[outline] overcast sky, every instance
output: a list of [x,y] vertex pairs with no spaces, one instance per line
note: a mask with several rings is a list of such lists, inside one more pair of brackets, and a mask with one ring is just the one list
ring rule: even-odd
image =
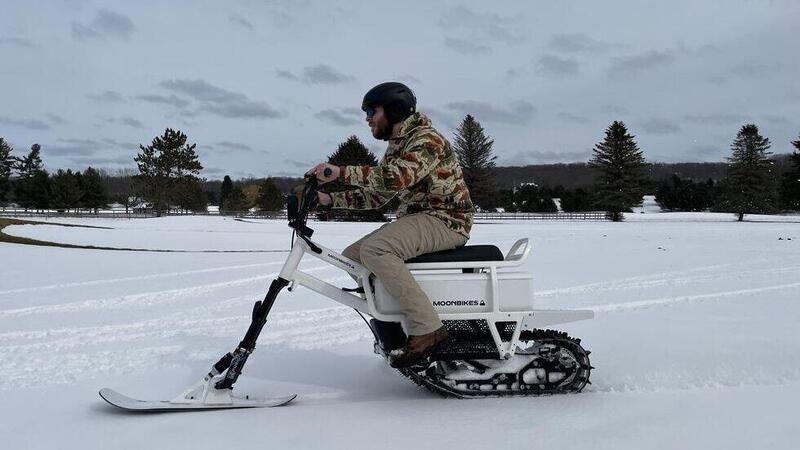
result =
[[359,108],[364,92],[379,82],[400,79],[416,91],[420,108],[449,139],[462,116],[471,112],[494,140],[499,165],[586,161],[611,120],[625,121],[649,161],[719,161],[729,154],[729,146],[740,126],[753,121],[772,142],[774,153],[788,153],[800,130],[800,0],[656,0],[487,2],[258,0],[180,1],[3,0],[0,15],[0,135],[12,144],[18,157],[38,142],[47,168],[134,168],[133,155],[167,127],[179,128],[195,143],[207,178],[280,175],[296,176],[331,153],[341,141],[354,133],[380,157],[386,145],[372,138]]

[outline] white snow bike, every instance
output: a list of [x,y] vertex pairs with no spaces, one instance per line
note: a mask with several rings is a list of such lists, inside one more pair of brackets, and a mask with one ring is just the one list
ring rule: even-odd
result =
[[[594,312],[586,310],[534,310],[531,274],[519,269],[531,253],[529,239],[519,239],[505,255],[494,245],[469,245],[451,250],[421,255],[406,262],[415,279],[430,298],[451,337],[427,359],[411,368],[398,369],[401,373],[420,385],[444,395],[463,398],[488,396],[533,395],[580,392],[588,382],[591,370],[588,352],[581,347],[580,341],[561,332],[541,329],[548,326],[592,318]],[[251,326],[235,350],[224,355],[203,379],[171,401],[148,402],[131,399],[109,389],[101,390],[100,395],[110,403],[126,409],[152,411],[259,407],[284,405],[296,396],[269,399],[233,396],[232,389],[252,351],[278,293],[287,286],[290,292],[298,286],[303,286],[354,309],[363,317],[367,315],[373,317],[367,323],[375,337],[374,351],[385,358],[393,350],[403,346],[406,339],[402,324],[404,320],[398,302],[364,266],[311,240],[313,232],[306,224],[309,211],[316,202],[317,180],[309,178],[300,198],[289,196],[289,225],[294,231],[291,250],[278,278],[273,281],[264,300],[254,303]],[[305,255],[318,258],[354,276],[360,286],[351,289],[335,286],[297,268]]]

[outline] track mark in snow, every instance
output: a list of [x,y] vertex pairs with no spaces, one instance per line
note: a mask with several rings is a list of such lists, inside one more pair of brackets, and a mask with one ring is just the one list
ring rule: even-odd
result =
[[59,289],[75,287],[84,287],[101,285],[132,281],[138,281],[187,275],[201,274],[258,267],[264,267],[284,264],[284,260],[275,262],[239,265],[179,272],[174,272],[109,279],[56,284],[43,286],[13,289],[11,290],[0,291],[0,295]]
[[[50,305],[46,305],[0,311],[0,318],[26,316],[39,314],[73,312],[99,310],[116,309],[131,306],[141,307],[166,304],[189,296],[207,293],[218,289],[248,284],[269,279],[273,279],[278,276],[279,272],[275,273],[198,286],[151,292],[113,297]],[[324,265],[303,269],[307,272],[313,272],[336,268],[329,265]]]
[[[167,319],[156,319],[130,324],[77,328],[66,328],[34,332],[14,332],[0,334],[0,341],[8,341],[11,345],[0,346],[0,370],[7,375],[0,382],[0,389],[9,389],[67,383],[80,378],[111,375],[169,365],[173,366],[201,361],[212,363],[220,356],[219,344],[212,345],[216,350],[189,353],[182,345],[174,345],[176,338],[185,337],[195,343],[197,337],[210,338],[233,347],[246,329],[249,319],[248,315],[199,320],[186,319],[184,313]],[[276,313],[272,315],[260,339],[259,348],[307,350],[327,348],[373,337],[371,332],[351,309],[346,307],[335,307],[316,310]],[[107,351],[108,347],[118,347],[121,343],[130,348],[126,351]],[[45,341],[20,344],[18,340],[41,340]]]
[[752,270],[728,270],[724,272],[710,272],[714,270],[735,268],[741,266],[737,264],[722,264],[685,270],[632,277],[614,280],[540,291],[533,293],[538,298],[569,294],[592,293],[600,291],[610,291],[648,288],[669,285],[685,284],[706,281],[716,281],[722,279],[733,279],[738,278],[745,274],[768,274],[800,272],[800,266],[793,266]]
[[750,294],[767,292],[780,290],[793,289],[800,287],[800,282],[780,285],[769,286],[757,288],[736,290],[705,294],[661,298],[623,303],[619,303],[595,306],[586,308],[598,313],[619,312],[625,311],[679,303],[701,301],[740,296]]

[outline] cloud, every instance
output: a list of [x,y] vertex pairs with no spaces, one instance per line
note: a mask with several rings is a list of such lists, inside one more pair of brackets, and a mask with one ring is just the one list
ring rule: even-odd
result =
[[[284,163],[289,165],[295,167],[302,169],[309,169],[314,165],[313,163],[305,162],[289,159],[284,159]],[[296,173],[295,175],[292,176],[296,176]]]
[[603,111],[615,114],[626,114],[629,112],[627,108],[617,105],[610,104],[609,105],[605,105],[602,109]]
[[478,13],[463,6],[457,6],[446,11],[438,21],[439,26],[445,30],[462,32],[467,36],[473,37],[479,35],[489,40],[515,44],[524,39],[524,35],[519,28],[522,22],[518,19],[505,17],[492,13]]
[[278,77],[294,81],[299,81],[308,84],[325,84],[329,85],[350,83],[356,81],[356,78],[339,72],[331,66],[323,64],[308,66],[303,69],[302,74],[298,76],[289,71],[281,69],[275,70]]
[[418,78],[412,75],[408,74],[404,74],[397,77],[396,80],[403,82],[407,84],[422,84],[422,81]]
[[56,125],[60,125],[68,123],[68,121],[62,117],[56,114],[50,113],[45,113],[44,115],[46,116],[51,123]]
[[133,159],[133,155],[123,155],[121,156],[113,157],[79,156],[68,158],[69,161],[80,166],[89,166],[96,167],[100,165],[107,165],[118,166],[122,165],[133,166],[135,167],[135,163]]
[[0,117],[0,124],[20,127],[33,130],[46,130],[52,128],[49,124],[41,120],[37,119],[17,119],[5,117]]
[[363,114],[358,108],[342,108],[337,110],[333,109],[325,109],[313,115],[318,119],[333,125],[347,127],[356,125],[362,122],[358,118]]
[[230,22],[248,30],[253,30],[254,28],[252,23],[240,15],[238,14],[232,14],[229,18],[229,22]]
[[163,81],[159,84],[164,88],[190,97],[202,103],[201,110],[223,117],[232,118],[255,118],[264,119],[285,117],[284,113],[277,111],[265,102],[251,100],[243,94],[230,91],[213,85],[203,80],[173,79]]
[[649,51],[637,55],[626,57],[616,57],[611,59],[611,65],[608,70],[609,75],[614,76],[623,76],[630,75],[660,67],[666,66],[672,64],[675,59],[673,51]]
[[766,121],[771,124],[776,125],[781,125],[788,124],[791,122],[790,121],[787,117],[783,116],[776,115],[770,114],[768,114],[763,116],[765,121]]
[[0,37],[0,45],[5,45],[14,46],[22,48],[33,48],[38,46],[28,39],[16,37]]
[[96,14],[92,21],[86,24],[82,24],[77,22],[72,22],[72,35],[74,39],[83,40],[111,37],[110,38],[126,39],[134,32],[135,28],[134,24],[131,19],[124,15],[116,12],[105,9],[100,9]]
[[222,147],[231,150],[250,152],[252,152],[255,150],[250,146],[242,143],[227,141],[222,141],[215,144],[215,146]]
[[227,174],[227,171],[223,169],[219,168],[211,168],[205,167],[200,171],[205,175],[222,175]]
[[50,145],[43,145],[42,148],[48,154],[57,154],[60,156],[66,156],[70,155],[79,156],[93,155],[98,151],[108,147],[101,142],[96,140],[91,139],[59,138],[56,144]]
[[569,122],[579,124],[587,124],[591,123],[591,120],[585,117],[566,112],[561,112],[556,115],[556,117],[565,122]]
[[645,132],[652,134],[673,134],[679,131],[680,129],[679,125],[673,121],[668,120],[666,119],[654,118],[638,124]]
[[556,34],[552,35],[548,44],[550,48],[558,52],[569,53],[597,53],[606,51],[614,48],[625,47],[622,45],[602,42],[594,39],[585,34],[576,33],[572,34],[563,33],[565,34]]
[[144,125],[139,121],[133,118],[129,117],[121,117],[117,119],[117,121],[123,124],[133,128],[140,128],[140,129],[144,128]]
[[535,106],[525,101],[515,101],[510,103],[507,109],[503,109],[497,108],[490,104],[485,102],[473,101],[463,101],[461,102],[454,102],[446,104],[446,108],[462,115],[471,114],[479,121],[502,123],[513,125],[525,125],[535,118],[537,114],[537,110]]
[[784,69],[784,65],[777,63],[768,64],[756,62],[746,62],[735,65],[730,71],[731,73],[742,78],[755,79],[762,79],[767,76],[776,72],[780,72]]
[[94,102],[101,103],[120,103],[125,101],[124,97],[120,93],[116,91],[107,90],[99,94],[87,94],[87,98]]
[[536,64],[536,72],[541,75],[552,78],[573,77],[579,75],[579,68],[578,64],[575,60],[567,58],[563,58],[553,55],[546,55],[540,58],[539,58]]
[[715,113],[713,114],[689,114],[682,116],[685,121],[703,125],[734,125],[744,123],[751,119],[747,116],[738,114],[720,113]]
[[445,46],[459,53],[467,55],[476,55],[487,54],[491,52],[491,48],[487,45],[472,40],[449,37],[445,39]]
[[587,161],[591,155],[589,151],[583,152],[564,152],[542,151],[526,151],[524,152],[519,152],[508,158],[502,159],[502,164],[508,166],[518,166],[532,164],[567,163],[570,162],[580,162]]
[[120,149],[131,150],[139,150],[139,144],[134,143],[130,142],[118,141],[114,139],[110,138],[102,138],[101,142]]
[[300,78],[289,71],[282,69],[278,69],[277,68],[276,73],[279,78],[282,78],[287,79],[293,81],[300,81]]
[[147,102],[160,104],[164,104],[176,107],[177,108],[182,108],[188,106],[190,102],[184,99],[182,99],[174,95],[166,96],[159,95],[153,94],[146,94],[142,95],[135,96],[136,99]]
[[704,144],[696,144],[690,147],[688,153],[692,155],[707,156],[716,156],[720,154],[723,149],[719,146]]

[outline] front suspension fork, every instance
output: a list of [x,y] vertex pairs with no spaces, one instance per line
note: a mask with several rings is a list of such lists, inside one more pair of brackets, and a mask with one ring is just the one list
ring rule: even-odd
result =
[[267,317],[279,292],[290,283],[286,280],[279,277],[272,282],[268,291],[263,301],[258,301],[254,304],[251,323],[243,339],[235,350],[224,355],[214,366],[212,372],[221,373],[226,371],[223,378],[215,383],[216,389],[232,389],[234,384],[237,380],[249,356],[255,348],[256,342],[266,322]]

